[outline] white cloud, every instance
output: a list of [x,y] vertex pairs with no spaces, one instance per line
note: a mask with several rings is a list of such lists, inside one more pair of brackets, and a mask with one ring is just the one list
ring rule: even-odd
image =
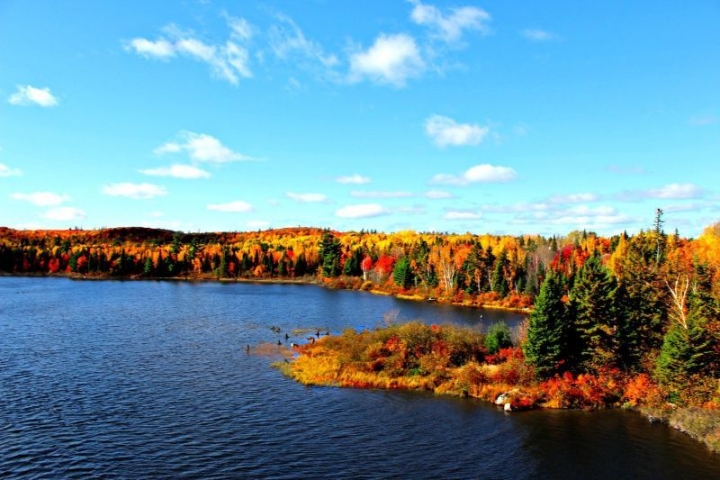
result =
[[226,16],[228,24],[231,29],[231,35],[236,38],[240,40],[246,41],[251,39],[254,35],[256,31],[255,27],[249,23],[246,19],[242,18],[234,17],[227,15]]
[[564,210],[560,211],[561,214],[568,215],[595,216],[601,217],[606,216],[610,216],[614,215],[618,212],[614,207],[606,206],[600,206],[593,208],[585,205],[581,205]]
[[673,184],[669,184],[657,189],[647,191],[645,196],[649,198],[668,199],[690,199],[702,197],[705,193],[703,189],[696,185],[691,183],[682,184],[674,183]]
[[450,13],[445,15],[435,6],[421,3],[419,0],[410,0],[414,5],[411,15],[411,19],[417,24],[429,27],[433,31],[432,36],[449,43],[456,42],[461,39],[462,34],[466,30],[476,30],[483,34],[488,34],[490,30],[486,23],[490,21],[490,15],[485,11],[476,7],[465,7],[451,8]]
[[239,43],[249,41],[255,28],[244,19],[226,16],[230,30],[230,37],[225,43],[209,44],[189,33],[173,25],[167,26],[163,29],[167,37],[161,37],[154,41],[139,37],[133,39],[125,43],[125,50],[139,55],[145,58],[153,58],[166,60],[179,56],[183,56],[210,66],[213,75],[234,85],[238,85],[240,77],[247,78],[252,77],[252,72],[249,64],[250,56],[247,48]]
[[572,203],[589,202],[594,202],[599,200],[600,198],[597,194],[591,193],[576,193],[578,194],[558,195],[551,196],[548,202],[556,204]]
[[152,41],[144,38],[135,38],[128,42],[125,47],[126,50],[133,51],[139,55],[148,58],[166,59],[175,56],[176,54],[174,45],[166,39],[160,39],[156,41]]
[[347,184],[367,184],[371,182],[370,178],[366,176],[362,176],[358,174],[354,174],[349,176],[341,176],[336,178],[336,183]]
[[177,136],[180,142],[168,142],[155,149],[154,153],[160,155],[171,153],[187,152],[191,160],[199,162],[220,163],[226,163],[236,161],[252,160],[252,158],[231,150],[215,137],[206,134],[190,132],[180,132]]
[[474,220],[479,219],[483,216],[481,213],[470,212],[464,211],[449,211],[444,214],[442,218],[448,220]]
[[70,197],[66,195],[61,195],[50,192],[36,192],[28,194],[20,193],[15,193],[10,196],[15,199],[29,202],[37,206],[53,206],[58,205],[66,201],[70,200]]
[[375,217],[389,214],[390,212],[384,207],[378,204],[361,204],[357,205],[352,205],[341,208],[336,211],[335,215],[342,218],[364,218]]
[[78,208],[72,207],[59,207],[57,208],[49,209],[41,215],[41,217],[52,220],[60,221],[64,221],[77,220],[82,219],[86,217],[86,213],[82,210]]
[[13,105],[25,106],[36,105],[43,107],[52,107],[57,106],[59,102],[55,96],[51,93],[50,89],[46,87],[42,88],[37,88],[30,85],[17,85],[17,91],[8,98],[8,102]]
[[450,145],[454,146],[469,145],[476,145],[480,143],[490,130],[486,127],[474,124],[460,124],[448,117],[437,115],[433,115],[428,117],[425,123],[425,133],[433,140],[435,144],[442,147]]
[[507,182],[515,180],[517,176],[516,171],[512,168],[487,164],[480,164],[472,167],[460,175],[438,174],[431,178],[430,183],[441,184],[446,184],[463,186],[472,183],[486,183]]
[[453,196],[450,192],[435,190],[431,190],[425,193],[425,197],[431,199],[445,199],[452,198]]
[[359,198],[377,198],[381,199],[388,198],[404,198],[411,197],[414,195],[410,192],[398,191],[393,192],[389,191],[353,191],[349,193],[352,197]]
[[12,168],[4,164],[0,163],[0,177],[21,176],[22,174],[21,170],[20,170],[16,168]]
[[545,30],[537,29],[524,29],[521,33],[524,37],[532,41],[537,42],[541,42],[553,40],[558,37],[554,34]]
[[397,87],[403,87],[408,79],[418,76],[427,68],[414,39],[408,35],[404,34],[389,35],[381,34],[368,50],[356,52],[350,56],[350,68],[349,81],[358,82],[364,79],[368,79],[378,84],[390,84]]
[[167,195],[167,191],[164,187],[146,183],[137,184],[131,183],[117,183],[103,186],[102,191],[103,194],[111,196],[118,196],[136,199],[150,199],[159,196]]
[[301,194],[290,192],[286,192],[285,196],[299,203],[318,203],[327,202],[327,196],[323,194],[315,193],[301,193]]
[[280,14],[276,16],[282,25],[274,25],[269,29],[270,41],[270,46],[274,54],[279,58],[286,59],[292,55],[297,54],[318,62],[325,67],[332,67],[340,63],[335,55],[325,53],[321,45],[306,38],[302,31],[294,21],[288,15]]
[[208,204],[206,209],[213,211],[225,212],[234,213],[244,213],[253,211],[254,207],[249,203],[242,201],[235,201],[221,204]]
[[177,164],[167,167],[161,167],[150,169],[139,170],[139,172],[146,175],[178,178],[183,179],[189,179],[208,178],[211,176],[209,172],[190,165],[184,165]]

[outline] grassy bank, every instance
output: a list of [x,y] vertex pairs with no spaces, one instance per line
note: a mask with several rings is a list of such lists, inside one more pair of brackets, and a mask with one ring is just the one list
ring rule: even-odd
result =
[[314,385],[359,388],[421,390],[438,394],[477,398],[494,402],[501,396],[501,404],[512,410],[543,408],[559,409],[570,408],[630,408],[663,421],[705,443],[713,450],[720,451],[720,411],[707,408],[674,408],[665,402],[663,394],[647,374],[629,376],[618,370],[608,370],[587,374],[573,375],[569,373],[540,381],[530,366],[526,364],[520,347],[512,347],[491,351],[488,337],[476,330],[448,325],[438,326],[412,322],[401,325],[392,325],[374,330],[358,332],[350,329],[337,336],[325,337],[319,341],[296,348],[297,357],[291,362],[276,364],[286,375],[305,385]]

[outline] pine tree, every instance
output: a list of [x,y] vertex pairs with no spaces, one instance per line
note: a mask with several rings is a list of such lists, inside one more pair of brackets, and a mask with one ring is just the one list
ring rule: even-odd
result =
[[534,366],[539,377],[546,378],[565,369],[569,354],[568,346],[569,322],[567,307],[563,301],[565,280],[562,274],[550,271],[543,282],[536,300],[534,309],[529,316],[529,324],[526,341],[522,347],[527,363]]

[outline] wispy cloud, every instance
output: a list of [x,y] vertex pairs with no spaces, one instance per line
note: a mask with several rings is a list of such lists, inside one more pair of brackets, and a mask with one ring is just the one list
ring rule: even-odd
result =
[[55,107],[60,103],[47,87],[41,88],[34,87],[30,85],[17,85],[17,91],[8,97],[8,103],[12,104],[12,105],[25,106],[37,105],[43,107]]
[[486,183],[509,182],[517,179],[517,174],[515,170],[511,168],[502,166],[496,166],[488,164],[482,164],[471,167],[460,175],[446,174],[437,174],[430,179],[430,183],[437,184],[445,184],[462,186],[473,183]]
[[705,190],[695,184],[689,183],[680,184],[676,183],[671,183],[656,189],[624,191],[616,195],[616,199],[624,201],[636,201],[646,199],[696,199],[701,198],[706,194]]
[[253,27],[244,19],[225,15],[230,31],[230,37],[223,43],[207,43],[190,31],[185,31],[174,25],[168,25],[163,30],[164,34],[155,40],[151,40],[143,37],[136,37],[124,43],[125,50],[149,59],[169,60],[176,57],[181,56],[206,64],[210,67],[214,76],[235,85],[239,83],[240,78],[249,78],[253,75],[250,66],[250,57],[247,47],[243,44],[252,37]]
[[475,145],[480,144],[489,131],[489,128],[474,124],[461,124],[448,117],[437,115],[432,115],[425,120],[425,132],[433,141],[437,145],[442,147],[447,146],[452,146]]
[[59,207],[50,209],[41,214],[41,217],[46,219],[60,221],[65,221],[78,220],[82,219],[86,217],[85,211],[75,207]]
[[388,199],[386,198],[405,198],[414,196],[411,192],[402,191],[351,191],[350,194],[352,197],[359,198]]
[[273,53],[279,58],[285,60],[295,56],[318,63],[326,68],[331,68],[339,64],[338,58],[332,54],[327,54],[319,43],[309,40],[306,37],[295,21],[285,14],[279,14],[275,17],[281,22],[269,28],[269,37],[270,47]]
[[365,218],[381,216],[390,214],[390,211],[381,205],[377,204],[360,204],[358,205],[349,205],[336,210],[335,215],[342,218]]
[[443,219],[448,220],[476,220],[482,218],[482,214],[477,212],[465,211],[460,211],[452,210],[446,212],[442,217]]
[[680,184],[676,183],[672,183],[664,186],[658,189],[652,189],[647,191],[646,194],[649,198],[668,199],[695,199],[704,196],[705,192],[701,187],[691,183]]
[[350,55],[350,65],[349,80],[352,84],[366,79],[379,84],[388,84],[398,87],[404,87],[408,79],[420,76],[425,71],[426,66],[416,42],[411,36],[404,34],[397,34],[391,35],[381,34],[375,41],[373,45],[364,51],[358,51]]
[[235,201],[231,202],[218,204],[208,204],[207,209],[211,211],[216,211],[230,213],[244,213],[251,212],[255,209],[250,203],[243,201]]
[[413,22],[430,28],[432,36],[448,43],[456,42],[460,40],[464,31],[473,30],[485,35],[491,32],[487,24],[491,18],[485,10],[470,6],[450,8],[448,13],[444,14],[441,10],[432,5],[422,3],[418,0],[409,0],[414,5],[410,16]]
[[720,121],[720,117],[712,115],[705,115],[701,116],[695,116],[689,119],[689,124],[693,126],[699,126],[699,127],[712,125],[716,124]]
[[24,193],[15,193],[10,196],[16,200],[26,201],[37,206],[55,206],[70,200],[69,195],[62,195],[51,192],[43,191],[26,194]]
[[147,169],[139,170],[140,173],[151,176],[169,177],[183,179],[191,179],[208,178],[212,175],[208,172],[199,168],[189,165],[184,165],[177,164],[167,167],[160,167],[152,169]]
[[152,184],[145,183],[135,184],[136,183],[127,183],[106,184],[102,189],[102,193],[109,196],[117,196],[135,199],[151,199],[158,196],[165,196],[168,192],[164,187]]
[[598,194],[591,193],[575,193],[577,194],[555,195],[551,196],[548,200],[550,203],[557,204],[578,203],[591,202],[595,202],[601,199]]
[[430,190],[425,193],[425,197],[431,199],[446,199],[453,198],[453,196],[450,192],[435,190]]
[[4,164],[0,163],[0,177],[2,177],[21,176],[22,174],[21,170],[16,168],[12,168]]
[[285,196],[299,203],[323,203],[329,201],[326,195],[318,193],[302,193],[286,192]]
[[177,141],[172,141],[164,144],[154,150],[154,153],[160,155],[186,152],[191,160],[198,162],[219,163],[253,160],[253,158],[232,150],[223,144],[219,139],[207,134],[182,131],[177,136]]
[[534,42],[544,42],[557,39],[557,35],[551,32],[545,30],[539,29],[525,29],[520,32],[525,38]]
[[337,183],[344,184],[358,184],[356,185],[367,184],[371,182],[370,177],[364,176],[358,174],[354,174],[349,176],[340,176],[335,179]]

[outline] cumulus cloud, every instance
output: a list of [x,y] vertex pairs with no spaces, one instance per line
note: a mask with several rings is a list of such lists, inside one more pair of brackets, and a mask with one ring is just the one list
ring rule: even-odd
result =
[[389,198],[404,198],[411,197],[414,195],[410,192],[400,191],[391,192],[393,191],[353,191],[349,193],[352,197],[359,198],[374,198],[378,199]]
[[12,168],[4,164],[0,163],[0,177],[2,177],[21,176],[22,174],[21,170],[16,168]]
[[390,214],[389,210],[378,204],[361,204],[357,205],[350,205],[336,210],[335,215],[342,218],[364,218],[375,217]]
[[223,43],[211,44],[197,38],[192,32],[184,31],[174,25],[164,27],[164,35],[154,40],[141,37],[137,37],[125,42],[125,50],[149,59],[167,60],[181,56],[206,64],[210,67],[214,76],[235,85],[239,83],[240,78],[249,78],[253,76],[250,66],[250,55],[244,43],[252,38],[254,27],[243,18],[237,18],[226,15],[226,19],[230,30],[230,38]]
[[362,176],[358,174],[354,174],[349,176],[341,176],[336,178],[336,182],[342,184],[367,184],[371,182],[370,178],[366,176]]
[[431,199],[445,199],[452,198],[453,196],[450,192],[435,190],[431,190],[425,193],[425,197]]
[[469,30],[474,30],[484,34],[489,34],[490,30],[487,24],[491,18],[487,12],[480,8],[467,6],[463,7],[450,8],[448,13],[445,14],[436,7],[432,5],[422,3],[418,0],[409,0],[414,6],[410,16],[414,23],[430,28],[432,36],[449,43],[456,42],[460,40],[464,31]]
[[327,196],[323,194],[317,193],[300,193],[286,192],[285,196],[299,203],[320,203],[327,202]]
[[34,87],[30,85],[17,85],[17,91],[8,97],[8,102],[13,105],[26,106],[37,105],[43,107],[52,107],[57,106],[59,102],[47,87],[41,88]]
[[557,37],[556,35],[550,32],[544,30],[538,29],[526,29],[521,31],[522,36],[532,41],[537,42],[542,42],[556,39]]
[[252,160],[252,158],[234,151],[222,144],[220,140],[210,135],[184,131],[177,134],[177,141],[168,142],[155,149],[154,153],[159,155],[170,154],[185,152],[189,155],[190,159],[197,162],[220,163],[226,163],[230,162]]
[[507,182],[515,180],[517,176],[516,171],[512,168],[487,164],[481,164],[470,168],[460,175],[444,174],[437,174],[431,178],[430,183],[439,184],[446,184],[462,186],[474,183],[490,183]]
[[140,173],[151,176],[170,177],[184,179],[189,179],[208,178],[212,175],[208,172],[199,168],[189,165],[184,165],[176,164],[168,167],[161,167],[150,169],[139,170]]
[[61,195],[51,192],[42,191],[27,194],[23,193],[15,193],[11,195],[11,198],[18,200],[26,201],[37,206],[55,206],[71,199],[66,195]]
[[486,127],[474,124],[460,124],[448,117],[437,115],[431,115],[425,122],[425,132],[433,141],[437,145],[442,147],[447,146],[478,145],[490,130]]
[[482,218],[482,214],[480,213],[464,211],[449,211],[444,214],[442,218],[448,220],[476,220]]
[[250,203],[243,201],[234,201],[226,203],[218,204],[208,204],[207,207],[208,210],[215,211],[233,213],[244,213],[253,211],[254,207]]
[[382,33],[375,41],[373,45],[366,50],[353,53],[350,57],[350,67],[349,80],[354,83],[366,79],[379,84],[388,84],[398,87],[403,87],[408,79],[419,76],[425,70],[426,66],[416,42],[411,36],[404,34],[387,35]]
[[77,220],[82,219],[86,217],[86,213],[82,210],[78,208],[74,207],[60,207],[56,208],[50,209],[40,215],[41,217],[51,220],[62,221],[66,221]]
[[109,196],[115,196],[126,197],[134,199],[151,199],[155,197],[167,195],[167,191],[164,187],[152,184],[144,183],[137,184],[127,182],[105,185],[102,189],[102,193]]

